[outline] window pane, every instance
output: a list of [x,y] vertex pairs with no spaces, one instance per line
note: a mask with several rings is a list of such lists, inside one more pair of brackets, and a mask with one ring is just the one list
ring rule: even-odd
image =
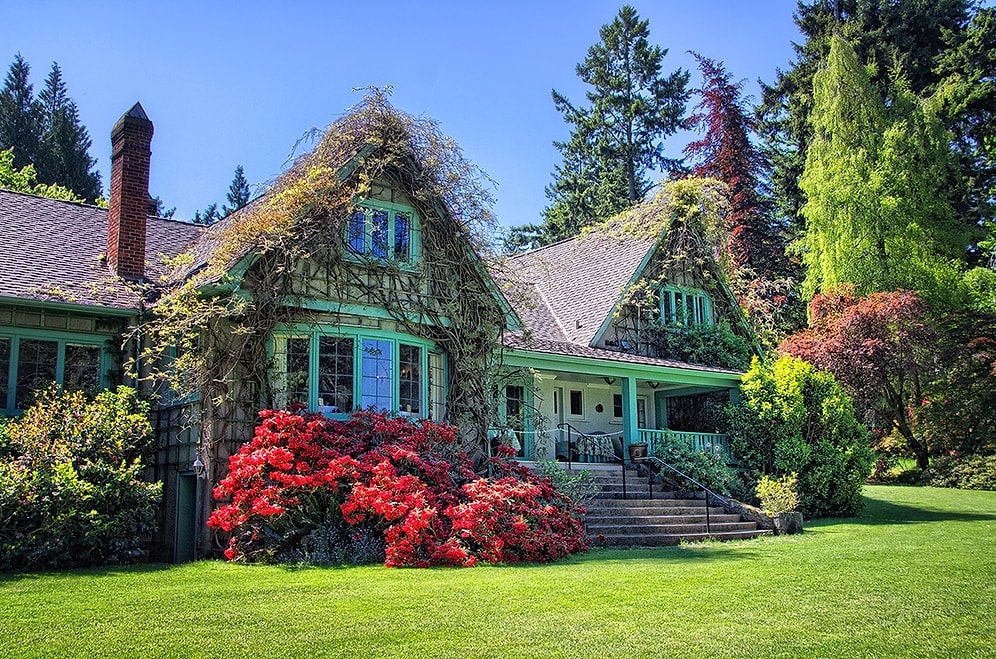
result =
[[374,210],[371,215],[372,222],[371,241],[371,247],[370,254],[375,258],[386,258],[388,254],[388,212],[381,210]]
[[10,352],[11,340],[8,338],[0,338],[0,409],[7,407],[8,384],[10,368]]
[[664,291],[661,297],[662,307],[662,321],[667,324],[670,324],[675,322],[673,299],[671,291]]
[[360,255],[365,252],[365,215],[363,211],[357,209],[350,217],[348,235],[348,242],[349,250]]
[[430,406],[429,412],[431,420],[442,421],[445,416],[445,371],[443,355],[438,353],[429,353],[429,384]]
[[324,413],[350,413],[353,408],[354,365],[354,345],[353,338],[319,337],[318,392],[318,405]]
[[410,232],[411,220],[409,215],[399,213],[395,215],[394,240],[394,258],[402,260],[408,260],[410,256]]
[[583,401],[582,392],[579,390],[570,390],[570,414],[574,416],[583,416]]
[[393,386],[392,365],[392,344],[388,341],[365,339],[362,342],[362,368],[361,405],[362,409],[391,410],[393,401],[392,390]]
[[416,346],[401,344],[399,348],[399,411],[403,414],[420,415],[422,394],[421,379],[421,349]]
[[58,345],[55,341],[21,340],[20,342],[17,377],[15,406],[22,410],[30,401],[32,392],[47,386],[55,380]]
[[623,411],[622,394],[613,394],[613,416],[616,418],[621,418],[623,415]]
[[277,381],[275,385],[275,405],[279,408],[287,407],[293,403],[308,404],[310,352],[310,340],[306,337],[277,337],[276,342],[276,348],[274,356],[274,369]]
[[99,389],[100,381],[100,350],[99,346],[73,345],[66,344],[63,383],[64,390],[80,390],[92,395]]

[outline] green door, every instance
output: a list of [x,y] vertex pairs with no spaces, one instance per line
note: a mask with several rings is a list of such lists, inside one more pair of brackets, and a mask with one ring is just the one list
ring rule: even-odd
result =
[[196,521],[196,502],[197,480],[195,474],[177,474],[176,529],[173,557],[175,563],[181,563],[193,561],[196,557],[196,550],[195,546],[197,526]]

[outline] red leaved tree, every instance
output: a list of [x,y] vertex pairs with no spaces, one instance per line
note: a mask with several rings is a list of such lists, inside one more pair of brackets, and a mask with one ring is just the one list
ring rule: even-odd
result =
[[924,392],[934,373],[935,333],[926,320],[928,309],[913,291],[873,293],[863,298],[855,298],[855,286],[846,284],[815,296],[810,305],[810,328],[788,338],[780,346],[781,351],[809,361],[818,368],[829,371],[848,388],[863,421],[881,434],[897,430],[906,441],[920,468],[927,468],[929,456],[928,446],[921,433],[916,432],[915,423],[925,402]]

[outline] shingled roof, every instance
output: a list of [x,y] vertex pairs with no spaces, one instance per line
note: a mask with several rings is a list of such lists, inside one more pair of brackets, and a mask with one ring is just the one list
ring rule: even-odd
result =
[[596,347],[595,339],[604,322],[614,311],[624,290],[638,273],[641,266],[658,244],[660,236],[645,232],[624,231],[618,219],[588,228],[580,236],[509,257],[506,270],[510,275],[503,284],[526,331],[507,334],[503,342],[510,348],[541,353],[725,373],[737,372],[728,369],[690,364],[674,360],[650,357]]
[[[105,260],[108,226],[108,209],[0,189],[0,227],[5,237],[5,249],[0,250],[0,297],[42,301],[54,301],[101,307],[136,309],[138,296],[108,269]],[[147,279],[154,282],[163,272],[163,258],[174,257],[186,250],[203,229],[189,223],[148,217],[146,243]]]

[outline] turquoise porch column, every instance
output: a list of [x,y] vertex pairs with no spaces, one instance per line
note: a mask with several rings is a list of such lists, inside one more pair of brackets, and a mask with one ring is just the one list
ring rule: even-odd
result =
[[638,437],[637,397],[636,380],[634,377],[623,377],[621,381],[623,416],[623,459],[627,458],[629,445],[636,442]]

